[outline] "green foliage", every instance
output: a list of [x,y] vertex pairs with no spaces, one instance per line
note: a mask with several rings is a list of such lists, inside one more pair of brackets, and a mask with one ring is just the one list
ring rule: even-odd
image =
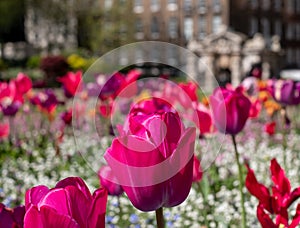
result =
[[31,69],[36,68],[38,68],[40,66],[41,58],[40,56],[36,55],[32,56],[28,59],[28,60],[26,64],[26,67]]

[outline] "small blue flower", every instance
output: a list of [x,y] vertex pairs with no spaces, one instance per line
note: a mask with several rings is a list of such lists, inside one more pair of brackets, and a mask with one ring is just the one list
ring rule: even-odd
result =
[[179,213],[178,215],[177,213],[174,217],[174,221],[178,220],[180,217]]
[[173,224],[173,222],[171,221],[167,221],[166,226],[166,227],[170,228],[168,227],[174,227]]
[[138,223],[139,219],[139,217],[135,214],[131,214],[129,220],[132,224]]
[[106,223],[108,224],[112,222],[113,218],[112,216],[107,215],[106,218]]

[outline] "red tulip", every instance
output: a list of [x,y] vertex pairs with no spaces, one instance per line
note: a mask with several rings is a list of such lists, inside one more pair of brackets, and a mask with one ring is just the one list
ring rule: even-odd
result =
[[185,92],[186,92],[192,101],[197,101],[198,99],[197,94],[197,90],[198,88],[196,83],[189,81],[191,82],[185,83],[180,83],[178,84],[180,88],[181,87],[184,91]]
[[8,123],[0,123],[0,139],[5,138],[8,136],[10,131],[10,127]]
[[[253,195],[259,200],[259,204],[257,208],[257,216],[261,224],[265,228],[273,227],[277,228],[281,226],[285,227],[294,228],[298,226],[300,222],[300,206],[298,205],[296,214],[289,226],[288,209],[292,204],[295,201],[300,197],[300,187],[296,188],[295,190],[291,191],[291,187],[290,182],[285,175],[284,171],[277,162],[276,159],[272,159],[270,169],[273,183],[272,190],[272,195],[269,190],[269,189],[262,184],[258,182],[256,178],[252,169],[247,166],[248,172],[246,179],[246,186],[249,192]],[[271,215],[276,214],[276,219],[275,223],[271,220]]]
[[264,131],[269,135],[271,136],[275,134],[276,124],[276,122],[272,121],[274,122],[266,123],[264,127]]
[[113,140],[111,147],[107,150],[104,156],[106,160],[116,176],[118,183],[122,186],[128,197],[135,207],[143,211],[151,211],[163,207],[172,207],[178,205],[184,201],[188,195],[191,187],[193,175],[193,157],[195,137],[195,128],[184,129],[183,125],[177,114],[169,112],[163,112],[149,115],[131,113],[128,121],[129,125],[127,133]]
[[213,131],[213,126],[211,114],[208,108],[202,104],[200,102],[197,106],[196,111],[198,120],[194,120],[200,130],[200,135],[202,136],[208,133],[212,133]]
[[70,98],[75,96],[77,89],[81,88],[80,87],[81,82],[82,78],[82,72],[80,71],[75,72],[77,73],[69,72],[64,76],[59,78],[58,77],[58,81],[62,83],[63,85],[64,90],[66,97]]
[[251,107],[249,113],[249,118],[257,118],[259,116],[262,106],[259,99],[254,100],[256,101],[251,102]]
[[202,169],[201,168],[199,159],[195,156],[194,157],[194,161],[193,176],[193,182],[198,182],[202,179],[203,173]]
[[64,112],[61,114],[61,118],[65,124],[66,125],[71,125],[72,121],[72,109],[68,109],[70,110]]
[[100,181],[101,186],[108,190],[108,194],[115,196],[119,196],[124,192],[122,188],[119,184],[116,183],[117,181],[113,172],[109,166],[104,166],[99,170],[98,174]]
[[22,95],[28,92],[32,87],[32,82],[30,78],[25,74],[23,73],[19,73],[17,76],[16,81],[15,79],[16,87],[17,90],[19,94],[20,92]]
[[4,204],[0,203],[0,227],[3,228],[22,228],[23,226],[23,220],[25,212],[25,208],[24,206],[20,206],[13,208],[15,209],[6,208]]
[[136,70],[132,70],[127,73],[127,75],[123,75],[122,73],[118,72],[113,74],[106,82],[103,86],[99,95],[99,96],[101,100],[105,100],[110,98],[114,99],[118,96],[125,97],[130,97],[136,94],[137,92],[137,88],[136,81],[141,74],[140,72]]
[[25,202],[26,212],[24,219],[24,228],[30,227],[42,228],[55,227],[98,228],[105,227],[105,216],[107,197],[107,191],[104,189],[97,189],[92,196],[90,192],[82,179],[75,177],[70,177],[58,182],[55,188],[49,189],[45,186],[37,186],[30,189],[26,192]]
[[240,132],[243,128],[249,116],[250,106],[251,108],[251,103],[247,97],[243,95],[240,86],[234,90],[222,88],[217,88],[214,92],[210,97],[210,104],[212,109],[212,113],[213,119],[214,124],[219,131],[223,133],[234,135]]

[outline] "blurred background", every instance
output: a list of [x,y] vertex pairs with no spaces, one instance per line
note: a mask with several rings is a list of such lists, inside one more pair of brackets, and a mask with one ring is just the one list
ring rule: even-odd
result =
[[[1,50],[0,71],[2,80],[15,76],[18,71],[27,71],[33,79],[39,79],[53,75],[59,76],[67,72],[63,67],[86,70],[95,59],[112,50],[123,45],[138,41],[162,41],[178,45],[189,49],[198,56],[199,60],[182,58],[174,49],[163,50],[163,61],[172,66],[184,66],[188,74],[204,84],[208,89],[214,86],[208,78],[212,76],[207,69],[211,70],[221,85],[230,82],[237,85],[239,81],[250,75],[262,78],[279,77],[284,69],[298,69],[300,58],[300,1],[296,0],[146,0],[49,0],[42,1],[35,0],[0,0],[0,42]],[[153,49],[149,51],[136,50],[136,53],[123,53],[118,56],[118,64],[126,66],[130,59],[142,59],[144,55],[150,55],[153,60],[162,58],[161,50]],[[153,64],[144,65],[140,67],[148,74],[178,74],[178,72]],[[204,62],[208,68],[203,68],[199,61]]]

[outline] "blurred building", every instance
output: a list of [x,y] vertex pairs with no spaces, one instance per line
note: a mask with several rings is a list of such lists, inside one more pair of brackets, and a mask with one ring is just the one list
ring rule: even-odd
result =
[[[261,33],[266,40],[267,46],[271,46],[271,40],[273,35],[279,35],[281,45],[286,51],[286,64],[300,63],[300,0],[133,0],[133,12],[136,16],[135,27],[135,38],[138,40],[153,40],[169,42],[183,46],[186,46],[189,41],[194,40],[200,41],[211,34],[217,33],[224,26],[230,30],[240,32],[252,37],[257,33]],[[101,0],[105,6],[111,5],[118,0]]]

